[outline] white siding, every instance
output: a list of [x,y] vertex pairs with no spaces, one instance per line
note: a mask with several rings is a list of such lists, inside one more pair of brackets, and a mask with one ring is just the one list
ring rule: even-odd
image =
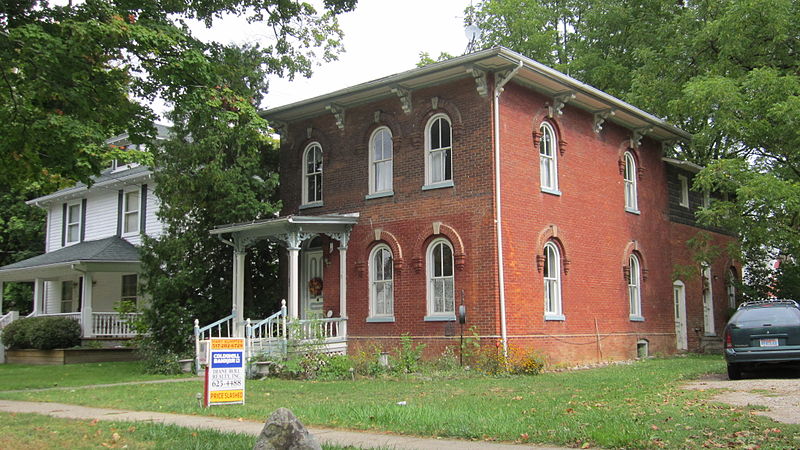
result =
[[118,193],[117,189],[102,189],[90,189],[86,194],[87,203],[85,231],[84,241],[92,241],[116,235],[117,225],[117,215]]
[[48,230],[46,234],[47,239],[45,251],[48,252],[61,248],[63,214],[61,203],[53,204],[48,208],[48,220],[47,224]]

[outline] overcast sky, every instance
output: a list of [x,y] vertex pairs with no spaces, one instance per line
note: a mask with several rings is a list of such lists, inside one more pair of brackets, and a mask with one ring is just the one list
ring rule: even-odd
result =
[[[350,86],[414,68],[419,59],[419,53],[425,51],[435,58],[443,51],[458,56],[465,51],[467,40],[464,30],[464,9],[470,4],[470,0],[359,0],[354,11],[340,16],[340,26],[345,35],[343,42],[346,51],[339,56],[339,60],[314,68],[314,75],[309,79],[300,77],[292,81],[275,78],[270,79],[270,88],[264,107],[271,108],[302,100]],[[259,41],[265,39],[266,35],[259,35],[259,29],[236,20],[227,20],[215,25],[212,30],[193,29],[199,36],[221,41],[240,43]]]

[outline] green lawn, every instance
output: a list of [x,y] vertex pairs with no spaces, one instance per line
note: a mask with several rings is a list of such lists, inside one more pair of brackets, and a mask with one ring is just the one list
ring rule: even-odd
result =
[[[195,430],[176,426],[145,423],[115,422],[61,419],[35,414],[14,414],[0,413],[0,448],[9,450],[20,449],[87,449],[110,448],[149,449],[205,449],[214,450],[237,449],[251,449],[256,441],[254,436],[205,430]],[[330,450],[353,448],[322,445],[323,449]]]
[[355,381],[311,382],[276,380],[248,381],[246,405],[199,409],[195,395],[203,389],[200,381],[173,384],[126,386],[86,390],[80,389],[9,394],[0,392],[1,398],[62,402],[97,406],[263,420],[278,407],[287,406],[307,425],[386,431],[414,435],[556,444],[561,445],[641,448],[760,445],[764,448],[800,448],[800,426],[784,425],[750,413],[749,409],[708,403],[711,391],[683,391],[680,383],[706,373],[724,371],[724,363],[720,357],[690,356],[677,358],[657,359],[596,369],[545,374],[527,377],[473,377],[461,379],[360,379]]
[[94,384],[101,384],[173,378],[184,378],[188,375],[172,376],[143,374],[141,362],[117,362],[115,363],[99,363],[77,364],[50,366],[28,365],[0,364],[0,390],[5,390],[76,386]]

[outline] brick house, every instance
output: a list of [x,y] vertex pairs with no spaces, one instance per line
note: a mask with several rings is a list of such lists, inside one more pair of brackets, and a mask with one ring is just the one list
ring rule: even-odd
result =
[[456,312],[462,303],[467,311],[464,330],[473,329],[484,342],[537,349],[555,363],[632,358],[643,352],[667,354],[681,350],[700,351],[723,327],[728,306],[735,303],[734,283],[741,269],[724,254],[700,265],[685,242],[702,231],[721,247],[734,239],[718,230],[704,230],[695,223],[694,213],[709,197],[690,190],[692,178],[700,167],[663,157],[666,149],[691,135],[631,105],[505,48],[494,48],[441,62],[263,112],[281,133],[281,186],[283,209],[280,219],[218,227],[213,231],[235,248],[233,322],[243,324],[241,298],[244,249],[256,239],[275,239],[287,245],[288,316],[303,319],[317,317],[331,326],[327,333],[349,351],[367,345],[395,346],[404,332],[426,345],[431,355],[459,342]]

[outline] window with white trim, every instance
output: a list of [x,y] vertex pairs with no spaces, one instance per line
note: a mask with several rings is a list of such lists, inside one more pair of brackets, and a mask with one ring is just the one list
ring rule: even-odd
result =
[[426,127],[425,136],[425,164],[426,168],[425,181],[425,186],[448,185],[452,185],[452,133],[450,120],[445,114],[437,114],[430,119]]
[[391,251],[387,245],[378,245],[371,251],[369,273],[370,271],[370,318],[393,319],[393,259]]
[[372,194],[392,192],[393,186],[393,143],[392,134],[388,127],[381,127],[374,131],[370,139],[370,168],[369,166],[370,178],[369,193]]
[[549,123],[543,122],[540,127],[540,131],[541,135],[539,143],[540,161],[540,175],[541,189],[547,192],[558,193],[557,156],[557,141],[554,129]]
[[318,203],[322,202],[322,185],[323,163],[323,154],[322,149],[319,143],[313,142],[306,147],[303,156],[303,184],[302,191],[303,199],[302,204],[306,205]]
[[428,315],[432,318],[454,318],[454,268],[453,251],[449,242],[444,239],[436,239],[428,246],[427,259],[428,299]]
[[129,234],[139,232],[140,215],[139,217],[140,205],[140,190],[136,190],[124,192],[123,197],[123,234]]
[[131,302],[136,303],[138,299],[138,274],[130,274],[128,275],[122,275],[121,280],[121,301],[127,301]]
[[639,258],[635,254],[631,254],[629,258],[628,297],[629,295],[630,311],[630,319],[642,319],[641,298],[641,271]]
[[561,295],[561,261],[559,249],[553,242],[548,242],[544,247],[544,290],[545,318],[556,319],[563,318]]
[[82,216],[81,211],[81,203],[69,204],[67,208],[66,227],[66,244],[77,243],[80,239],[80,234]]
[[678,177],[680,188],[680,198],[679,205],[688,209],[690,205],[689,202],[689,195],[688,178],[684,175],[678,175]]
[[637,194],[636,164],[633,155],[629,152],[625,152],[624,157],[624,171],[625,205],[625,210],[632,212],[638,212],[638,192]]

